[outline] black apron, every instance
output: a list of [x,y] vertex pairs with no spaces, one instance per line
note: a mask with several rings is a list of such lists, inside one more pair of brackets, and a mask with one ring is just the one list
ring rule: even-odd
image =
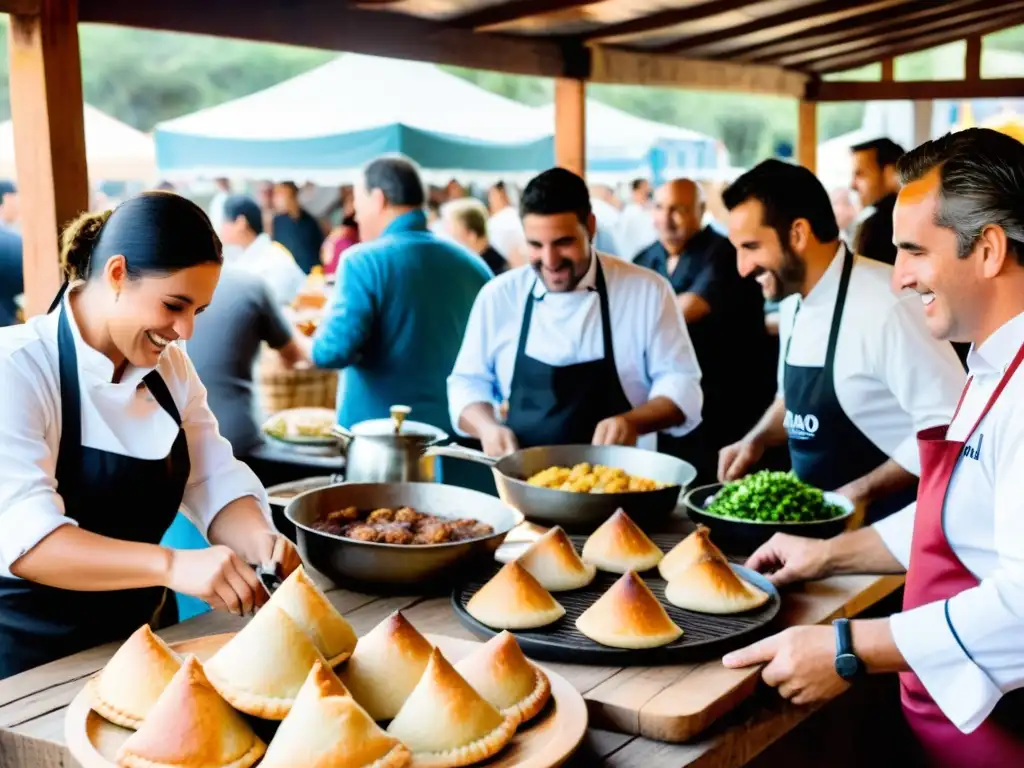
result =
[[599,259],[596,264],[596,286],[601,312],[604,356],[593,361],[562,366],[548,365],[528,356],[525,352],[536,298],[532,287],[526,303],[511,383],[506,424],[515,434],[521,448],[566,444],[591,444],[597,424],[605,419],[629,412],[633,407],[623,390],[615,363],[607,289]]
[[[177,514],[190,471],[188,447],[180,416],[163,379],[154,369],[142,381],[154,398],[179,426],[179,432],[166,458],[153,460],[138,459],[81,445],[81,401],[76,350],[65,307],[60,310],[58,341],[62,426],[55,476],[66,514],[84,530],[108,537],[158,545]],[[0,679],[105,643],[124,639],[145,622],[162,626],[177,621],[174,596],[162,587],[104,592],[87,592],[59,589],[16,578],[0,577]]]
[[[809,484],[827,491],[833,491],[871,472],[891,458],[873,443],[846,415],[837,397],[834,386],[834,364],[837,344],[854,258],[850,250],[844,247],[844,262],[831,324],[824,367],[794,366],[788,363],[789,346],[792,340],[792,330],[786,347],[784,372],[785,424],[793,470],[800,479]],[[871,523],[905,507],[916,499],[917,482],[908,488],[872,503],[866,513],[866,522]]]

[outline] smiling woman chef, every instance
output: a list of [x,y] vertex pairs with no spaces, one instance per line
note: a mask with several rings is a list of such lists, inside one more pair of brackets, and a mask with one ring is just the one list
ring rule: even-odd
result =
[[[206,403],[205,391],[184,351],[171,342],[191,336],[195,316],[211,301],[221,271],[221,245],[202,210],[186,199],[169,193],[149,193],[126,201],[111,213],[85,215],[68,227],[62,241],[62,262],[67,280],[49,314],[0,331],[0,578],[0,678],[127,635],[143,623],[173,620],[172,590],[201,598],[215,607],[243,614],[265,601],[266,594],[249,564],[277,561],[285,574],[297,567],[298,555],[270,524],[265,492],[251,470],[235,459]],[[157,545],[181,506],[214,546],[203,550],[170,550]]]

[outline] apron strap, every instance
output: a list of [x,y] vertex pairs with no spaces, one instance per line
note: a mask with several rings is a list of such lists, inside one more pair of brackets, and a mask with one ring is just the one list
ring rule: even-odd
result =
[[[964,439],[964,443],[968,442],[989,412],[1024,360],[1024,345],[1023,343],[997,385],[978,418]],[[972,376],[966,384],[956,411],[958,413],[973,380]]]
[[143,382],[147,387],[157,402],[172,418],[180,428],[181,420],[179,412],[172,398],[165,382],[156,370],[153,370],[143,378]]
[[[55,474],[59,481],[66,484],[69,479],[77,477],[80,466],[81,440],[81,400],[76,352],[73,334],[67,316],[67,307],[62,305],[60,311],[58,326],[58,356],[61,404],[61,430]],[[66,487],[58,490],[62,493],[68,491]]]
[[70,284],[70,280],[65,279],[50,305],[47,314],[53,312],[60,304],[67,291]]
[[611,315],[609,309],[609,301],[606,283],[598,256],[595,251],[592,257],[597,259],[596,270],[596,290],[598,294],[601,312],[604,353],[604,361],[610,362],[611,368],[615,370],[615,361],[612,337]]
[[851,251],[844,244],[844,262],[832,318],[824,368],[831,382],[839,333],[854,261]]

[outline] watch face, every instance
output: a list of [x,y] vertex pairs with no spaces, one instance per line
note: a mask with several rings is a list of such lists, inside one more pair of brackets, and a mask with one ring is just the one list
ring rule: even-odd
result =
[[860,663],[856,656],[849,654],[842,654],[836,657],[835,665],[836,671],[839,676],[845,680],[849,680],[858,675],[860,668]]

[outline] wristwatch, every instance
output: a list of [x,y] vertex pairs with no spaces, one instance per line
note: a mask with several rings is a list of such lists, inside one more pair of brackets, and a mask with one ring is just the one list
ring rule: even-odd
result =
[[849,619],[844,618],[834,620],[833,625],[835,629],[836,643],[835,670],[842,679],[848,681],[853,681],[860,677],[865,670],[862,662],[853,650],[852,635]]

